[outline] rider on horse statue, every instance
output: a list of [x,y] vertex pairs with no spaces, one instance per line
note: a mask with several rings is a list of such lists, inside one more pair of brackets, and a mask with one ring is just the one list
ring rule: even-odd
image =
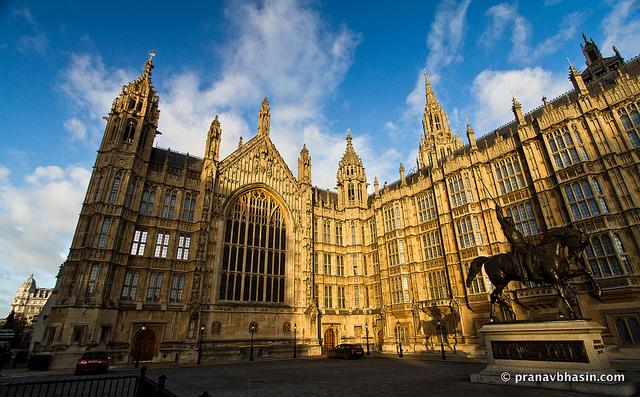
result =
[[501,226],[506,237],[510,244],[511,248],[510,254],[514,263],[524,269],[524,275],[528,281],[540,283],[544,280],[537,276],[534,266],[534,255],[535,247],[525,239],[522,233],[516,228],[512,217],[506,216],[502,213],[502,209],[497,202],[496,207],[497,218]]

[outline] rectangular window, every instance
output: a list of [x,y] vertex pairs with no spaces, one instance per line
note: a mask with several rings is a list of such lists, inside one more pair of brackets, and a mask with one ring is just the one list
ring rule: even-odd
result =
[[331,255],[325,253],[324,256],[324,274],[327,275],[331,275]]
[[325,221],[323,224],[323,243],[330,243],[330,221]]
[[420,195],[416,199],[417,206],[418,212],[419,223],[423,223],[435,219],[436,215],[435,209],[435,205],[432,192],[428,192],[430,193]]
[[382,290],[382,286],[378,284],[375,287],[376,301],[377,307],[381,307],[383,305]]
[[138,271],[126,271],[121,297],[124,299],[133,300],[137,299],[136,298],[137,290],[139,282],[140,275]]
[[476,244],[474,233],[470,216],[466,216],[456,221],[457,231],[460,247],[462,249],[463,249],[475,246]]
[[403,293],[404,301],[405,303],[410,302],[409,289],[408,281],[408,277],[407,276],[403,276]]
[[390,267],[399,265],[400,264],[399,260],[398,249],[398,240],[394,240],[387,243],[387,250],[389,265]]
[[133,203],[134,194],[135,194],[136,181],[132,178],[129,182],[127,189],[125,201],[125,205],[127,208],[131,208]]
[[460,175],[455,175],[457,176],[450,177],[448,183],[449,187],[449,191],[451,202],[451,207],[456,208],[465,204],[473,202],[473,197],[472,195],[470,181],[468,177],[464,177],[464,178]]
[[342,230],[342,222],[340,222],[336,221],[335,230],[335,235],[336,245],[342,246],[343,245]]
[[104,218],[101,230],[99,235],[98,242],[98,248],[105,248],[106,240],[109,231],[110,225],[110,218]]
[[595,178],[589,180],[586,178],[564,185],[564,190],[567,202],[570,209],[572,217],[574,221],[585,219],[608,212],[608,208],[599,184]]
[[155,257],[167,258],[168,247],[170,238],[170,233],[159,232],[157,238],[155,250]]
[[[581,139],[577,128],[573,129],[573,137],[566,125],[560,129],[547,134],[547,142],[557,170],[559,170],[588,159],[587,154],[583,147]],[[578,150],[579,149],[583,158],[580,157]]]
[[332,302],[332,286],[329,286],[325,285],[324,288],[324,299],[325,307],[327,308],[331,308],[333,307]]
[[383,216],[384,220],[385,232],[388,232],[400,227],[400,221],[399,217],[400,213],[399,205],[397,204],[386,206],[383,210]]
[[352,224],[351,227],[351,244],[353,245],[357,244],[356,237],[356,229],[355,225]]
[[428,273],[427,277],[428,283],[428,288],[430,299],[435,300],[440,300],[448,298],[448,287],[446,277],[446,273],[444,269],[440,270],[434,271]]
[[403,288],[403,276],[398,275],[390,278],[391,282],[391,287],[392,303],[395,304],[400,303],[404,303],[404,296],[405,296]]
[[109,203],[115,203],[119,190],[121,182],[120,176],[116,176],[114,180],[113,179],[112,188],[109,197]]
[[500,189],[502,194],[506,194],[520,189],[526,186],[520,163],[517,155],[513,155],[502,159],[497,162],[494,167]]
[[378,251],[374,251],[373,254],[373,260],[374,274],[379,274],[380,272],[379,255]]
[[630,103],[626,108],[624,107],[621,108],[618,113],[622,121],[623,126],[631,141],[633,146],[636,148],[640,148],[640,115],[639,111],[640,107],[640,101],[635,103]]
[[531,203],[527,201],[523,203],[515,205],[507,209],[507,214],[511,216],[514,222],[516,229],[520,231],[525,236],[530,236],[538,233],[539,231],[537,223],[533,211]]
[[589,242],[585,250],[587,259],[594,277],[598,278],[615,276],[627,273],[633,273],[628,255],[625,251],[621,240],[617,233],[613,234],[613,242],[610,234],[603,234],[590,237]]
[[359,286],[355,285],[357,286],[354,286],[354,303],[356,308],[360,308],[360,296],[359,291],[360,293]]
[[183,294],[185,279],[185,274],[174,274],[172,280],[170,295],[170,302],[181,302],[183,298]]
[[377,235],[376,228],[376,224],[375,219],[372,219],[369,223],[371,238],[371,243],[373,243],[376,241]]
[[98,178],[97,186],[95,192],[94,198],[94,202],[97,201],[101,199],[102,191],[104,184],[104,177],[102,176],[100,176],[99,180]]
[[404,247],[403,240],[399,239],[398,241],[397,239],[398,249],[398,256],[399,264],[404,264],[405,262],[405,252]]
[[147,301],[159,301],[161,292],[163,273],[159,272],[150,273],[149,281],[146,298]]
[[365,307],[370,307],[369,289],[369,286],[366,286],[365,291]]
[[424,256],[424,260],[431,260],[442,256],[443,255],[441,242],[438,230],[434,230],[422,235],[421,237]]
[[316,219],[313,224],[313,238],[314,242],[318,242],[318,220]]
[[177,259],[180,260],[188,260],[190,248],[190,237],[185,235],[181,235],[179,238],[178,242]]
[[95,295],[96,286],[96,282],[100,268],[100,264],[93,264],[90,270],[86,289],[85,296],[90,297]]
[[337,275],[340,276],[344,276],[344,259],[342,255],[338,255],[336,256],[337,260]]
[[338,308],[340,309],[344,309],[345,307],[345,287],[343,286],[339,286],[338,289]]
[[353,261],[353,275],[356,276],[358,275],[358,269],[357,256],[355,253],[352,257]]
[[136,255],[140,256],[144,255],[144,251],[145,251],[148,234],[147,230],[135,230],[133,240],[131,251],[131,255]]
[[316,252],[315,251],[313,258],[313,272],[314,274],[318,274],[318,255],[320,255]]

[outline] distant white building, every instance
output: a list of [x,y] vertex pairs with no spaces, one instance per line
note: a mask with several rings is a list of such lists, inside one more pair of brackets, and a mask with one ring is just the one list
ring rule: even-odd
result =
[[26,317],[29,323],[32,323],[34,317],[38,315],[51,295],[53,290],[52,288],[37,288],[33,274],[23,282],[19,288],[12,302],[11,307],[15,314],[20,314]]

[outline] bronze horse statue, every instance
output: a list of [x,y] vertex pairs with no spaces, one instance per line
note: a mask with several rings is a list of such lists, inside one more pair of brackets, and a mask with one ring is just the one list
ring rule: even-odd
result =
[[[581,254],[589,242],[584,233],[569,227],[563,227],[547,231],[538,245],[529,245],[532,275],[543,282],[553,285],[572,319],[578,317],[569,302],[569,289],[568,280],[585,274],[589,279],[597,296],[600,296],[600,289],[596,281],[586,265]],[[501,253],[490,257],[482,256],[476,258],[471,262],[465,284],[470,287],[473,280],[480,272],[483,266],[486,273],[494,287],[490,296],[491,300],[491,322],[496,320],[493,308],[496,302],[515,319],[515,313],[510,305],[502,296],[503,291],[511,281],[527,282],[532,281],[521,264],[515,262],[513,253]],[[569,269],[572,262],[577,265],[578,269]]]

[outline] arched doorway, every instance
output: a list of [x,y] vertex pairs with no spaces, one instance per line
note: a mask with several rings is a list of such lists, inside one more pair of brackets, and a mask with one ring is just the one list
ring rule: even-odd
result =
[[155,333],[150,328],[141,329],[136,335],[132,353],[133,361],[148,361],[152,360],[155,354],[155,350],[156,338]]
[[336,339],[334,330],[331,328],[325,332],[325,349],[326,351],[330,350],[334,348],[336,344]]
[[379,330],[377,334],[377,338],[378,350],[381,351],[382,351],[383,344],[384,342],[383,331],[381,330]]

